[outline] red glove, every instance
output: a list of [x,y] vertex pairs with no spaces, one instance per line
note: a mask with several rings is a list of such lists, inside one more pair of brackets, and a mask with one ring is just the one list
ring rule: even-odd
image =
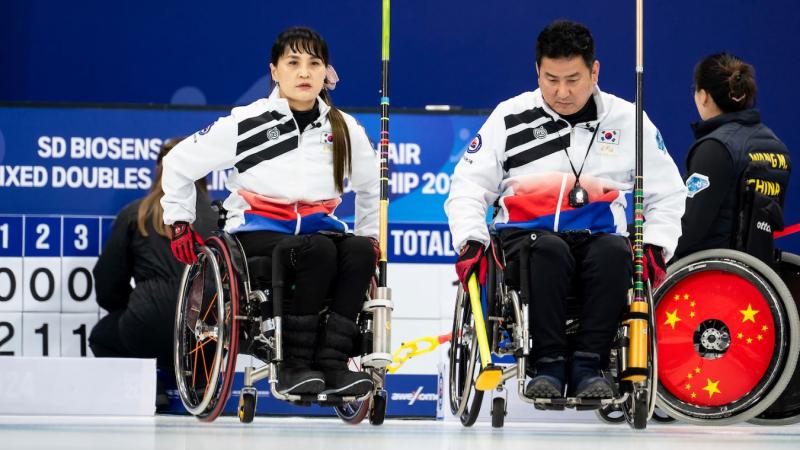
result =
[[643,281],[647,282],[649,279],[654,290],[656,288],[664,281],[666,275],[666,265],[663,254],[662,248],[658,246],[649,244],[644,244],[643,255]]
[[486,266],[487,262],[485,257],[485,250],[484,245],[479,242],[473,240],[467,242],[461,250],[455,266],[458,277],[465,290],[468,289],[468,280],[473,273],[477,273],[480,284],[485,284],[486,274]]
[[381,258],[381,253],[380,244],[378,240],[373,238],[369,238],[372,244],[374,252],[375,252],[376,259],[375,261],[376,265],[377,265]]
[[198,260],[194,248],[195,244],[202,246],[204,245],[203,241],[187,222],[176,222],[171,225],[172,231],[171,249],[176,259],[185,264],[192,264]]

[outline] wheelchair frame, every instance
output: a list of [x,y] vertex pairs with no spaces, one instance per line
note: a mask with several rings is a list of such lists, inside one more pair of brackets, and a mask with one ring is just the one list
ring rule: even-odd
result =
[[[357,424],[368,415],[370,423],[378,425],[384,421],[387,396],[385,385],[386,366],[391,362],[390,343],[390,328],[392,305],[389,288],[376,288],[373,283],[357,321],[362,337],[368,344],[360,349],[360,368],[370,374],[376,387],[363,396],[342,396],[329,394],[307,395],[285,394],[277,390],[277,377],[283,357],[282,338],[283,269],[280,264],[273,265],[272,299],[264,291],[251,289],[249,270],[244,250],[235,236],[222,232],[215,232],[200,249],[198,261],[185,269],[177,304],[175,336],[175,364],[177,385],[182,401],[189,412],[204,421],[212,421],[221,414],[229,397],[239,344],[249,353],[262,333],[269,335],[265,341],[259,339],[262,351],[257,357],[266,364],[258,368],[247,366],[244,370],[244,386],[241,390],[238,411],[239,420],[248,424],[254,419],[257,395],[255,382],[268,379],[271,395],[280,400],[300,405],[318,404],[335,408],[338,416],[348,423]],[[206,384],[201,398],[195,393],[199,354],[201,355]],[[210,269],[214,293],[206,300],[206,272]],[[271,303],[273,315],[262,320],[261,313],[264,303]],[[212,361],[208,364],[204,347],[213,341],[214,347]],[[194,290],[202,290],[199,304]],[[193,340],[196,347],[189,353],[188,346]],[[192,376],[190,387],[187,377]]]
[[[652,315],[652,300],[647,289],[647,308],[643,312],[640,304],[622,321],[612,350],[610,366],[617,392],[613,398],[603,399],[567,398],[530,398],[525,395],[526,363],[533,343],[529,331],[527,294],[508,287],[504,282],[504,258],[497,258],[498,251],[503,255],[497,237],[493,235],[489,253],[485,301],[487,322],[492,325],[488,338],[492,353],[499,356],[512,355],[516,364],[503,368],[499,383],[493,390],[505,392],[505,382],[516,377],[517,393],[522,400],[540,409],[596,409],[601,418],[610,423],[620,422],[611,417],[613,412],[621,411],[626,421],[635,429],[643,429],[651,416],[655,405],[656,365],[655,328]],[[453,414],[459,417],[463,425],[470,426],[477,420],[484,393],[476,388],[476,369],[481,361],[477,350],[479,338],[468,293],[460,286],[457,294],[450,352],[450,407]],[[637,338],[632,333],[631,322],[646,319],[644,333],[648,343],[645,356],[647,367],[643,370],[635,370],[629,366],[631,340]],[[499,396],[492,400],[492,426],[502,428],[505,414],[505,400]],[[567,321],[568,334],[579,326],[576,320]],[[527,261],[527,247],[523,247],[522,261]],[[633,304],[632,294],[629,294],[629,304]],[[527,267],[521,267],[523,274]]]

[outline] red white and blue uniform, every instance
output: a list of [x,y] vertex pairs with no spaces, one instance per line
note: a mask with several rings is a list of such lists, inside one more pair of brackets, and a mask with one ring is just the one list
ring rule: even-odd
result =
[[[597,120],[570,125],[545,103],[540,91],[526,92],[499,104],[489,117],[456,166],[449,196],[445,204],[455,248],[460,249],[469,239],[488,244],[490,235],[485,220],[488,206],[498,202],[499,210],[491,225],[497,231],[507,228],[535,229],[559,232],[587,230],[593,233],[627,235],[626,196],[632,194],[635,162],[635,109],[633,104],[595,88],[593,95],[597,108]],[[671,257],[680,236],[686,189],[657,129],[644,115],[644,242],[662,247],[667,258]],[[568,157],[577,171],[584,164],[579,183],[589,194],[589,203],[577,209],[569,205],[568,196],[576,181]]]
[[[177,221],[193,222],[195,199],[194,180],[202,178],[212,171],[233,168],[227,180],[227,187],[231,192],[223,204],[229,214],[225,228],[227,232],[268,231],[289,234],[309,234],[321,231],[349,232],[348,226],[333,214],[342,200],[333,180],[333,136],[328,114],[330,108],[321,98],[317,99],[320,116],[304,130],[298,129],[286,99],[281,98],[277,87],[269,97],[241,107],[233,108],[230,115],[220,118],[207,128],[197,132],[177,145],[165,158],[162,182],[164,193],[162,200],[165,223],[171,224]],[[378,238],[378,159],[364,130],[352,116],[342,112],[350,134],[352,174],[349,178],[349,186],[355,194],[355,235]]]

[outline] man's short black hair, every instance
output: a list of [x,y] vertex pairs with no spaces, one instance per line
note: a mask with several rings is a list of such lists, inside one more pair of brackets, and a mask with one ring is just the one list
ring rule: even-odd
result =
[[536,63],[539,68],[544,57],[555,59],[578,56],[582,57],[587,67],[591,68],[595,60],[595,50],[593,38],[588,28],[581,24],[566,20],[559,20],[551,23],[544,28],[537,38],[536,51]]

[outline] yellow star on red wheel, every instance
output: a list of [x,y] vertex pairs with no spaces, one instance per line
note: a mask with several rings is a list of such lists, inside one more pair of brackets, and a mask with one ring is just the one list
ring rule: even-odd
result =
[[701,369],[698,367],[694,369],[695,373],[698,374],[701,372]]
[[674,300],[678,301],[680,298],[680,296],[676,294],[674,297]]
[[690,299],[689,298],[689,294],[684,294],[683,298],[686,300]]
[[702,389],[709,393],[709,398],[710,398],[716,393],[721,393],[721,392],[718,387],[718,385],[720,381],[712,382],[711,378],[707,378],[707,385]]
[[753,310],[751,304],[748,304],[748,306],[746,310],[740,310],[740,313],[744,314],[743,315],[742,323],[743,323],[749,320],[755,323],[755,315],[760,312],[757,310]]
[[675,327],[675,324],[680,321],[682,320],[677,316],[678,312],[678,309],[676,309],[671,313],[666,311],[667,319],[664,323],[664,325],[670,325],[674,331]]
[[763,325],[761,329],[762,331],[766,331],[768,330],[768,326],[764,325],[764,327]]

